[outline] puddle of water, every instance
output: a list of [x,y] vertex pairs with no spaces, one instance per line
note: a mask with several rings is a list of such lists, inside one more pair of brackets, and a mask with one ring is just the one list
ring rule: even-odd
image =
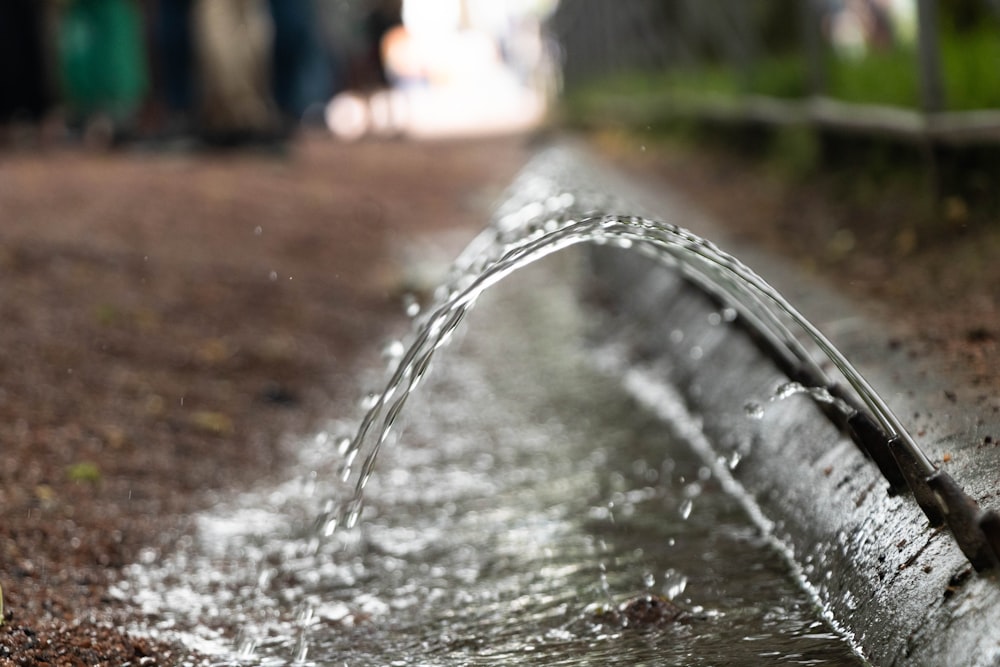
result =
[[[184,638],[190,646],[215,653],[214,664],[285,664],[293,660],[316,665],[456,664],[621,665],[644,664],[861,664],[845,641],[822,622],[816,603],[798,587],[783,559],[711,469],[657,417],[635,403],[615,381],[602,375],[576,338],[584,326],[574,297],[541,267],[534,267],[484,298],[460,347],[449,349],[407,407],[407,437],[382,450],[366,491],[367,501],[356,530],[340,530],[310,548],[308,526],[319,498],[329,495],[338,438],[322,436],[304,445],[301,476],[282,487],[250,495],[200,520],[202,531],[163,565],[139,565],[118,592],[142,603],[154,632]],[[646,594],[672,598],[687,611],[684,621],[626,627],[603,617],[623,601]]]

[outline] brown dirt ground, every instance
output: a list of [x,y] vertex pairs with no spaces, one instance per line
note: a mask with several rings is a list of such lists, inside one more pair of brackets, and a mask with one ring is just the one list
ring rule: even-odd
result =
[[0,665],[88,665],[169,664],[177,649],[118,631],[132,610],[106,596],[108,582],[145,547],[165,548],[186,529],[185,516],[211,502],[211,491],[237,489],[279,472],[290,435],[310,433],[338,398],[353,400],[352,370],[376,353],[389,324],[404,321],[393,249],[410,237],[437,230],[467,230],[470,237],[487,222],[487,203],[499,195],[529,154],[523,138],[417,144],[398,140],[341,145],[316,136],[298,141],[287,153],[145,154],[134,151],[98,153],[66,149],[0,154],[0,508],[0,571],[5,621],[0,630]]
[[[473,233],[485,223],[485,203],[498,193],[530,153],[523,139],[446,143],[371,142],[345,146],[314,138],[302,141],[285,157],[247,153],[188,155],[94,154],[70,150],[0,156],[0,508],[0,577],[7,621],[0,629],[0,665],[114,665],[149,657],[147,664],[170,664],[172,648],[116,631],[132,611],[105,595],[108,584],[142,547],[164,548],[186,529],[184,515],[209,504],[211,490],[240,488],[280,471],[287,435],[309,433],[336,400],[358,391],[351,373],[370,359],[389,324],[402,321],[393,244],[423,232],[458,228]],[[927,215],[926,200],[905,189],[845,198],[832,178],[793,179],[734,155],[672,147],[639,153],[634,137],[603,133],[594,140],[607,157],[648,182],[666,181],[739,236],[787,255],[807,271],[819,273],[913,332],[903,343],[917,353],[942,355],[980,390],[1000,394],[996,360],[1000,338],[1000,225],[953,201],[938,215]]]

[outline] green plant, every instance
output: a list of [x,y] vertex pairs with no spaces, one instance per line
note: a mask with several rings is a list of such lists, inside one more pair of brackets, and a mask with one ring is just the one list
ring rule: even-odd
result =
[[951,35],[941,43],[941,59],[945,89],[945,101],[949,109],[962,110],[1000,108],[1000,78],[996,66],[1000,59],[1000,36],[995,26],[988,25],[960,35]]
[[920,97],[916,56],[912,48],[901,47],[883,51],[874,51],[860,57],[853,57],[831,54],[827,62],[830,96],[850,103],[871,104],[916,108],[920,106]]
[[82,462],[71,465],[67,470],[67,475],[70,480],[76,482],[96,483],[100,481],[101,475],[100,469],[93,462]]

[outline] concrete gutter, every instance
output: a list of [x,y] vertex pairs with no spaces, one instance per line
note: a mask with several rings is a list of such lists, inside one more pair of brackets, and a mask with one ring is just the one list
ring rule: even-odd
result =
[[[1000,585],[996,568],[976,573],[948,530],[931,526],[911,493],[891,494],[885,477],[848,434],[834,424],[807,393],[778,398],[777,392],[790,378],[746,329],[720,319],[721,304],[680,275],[632,252],[597,246],[590,254],[593,281],[587,292],[598,295],[609,316],[603,328],[626,353],[630,375],[673,386],[682,396],[689,412],[701,418],[704,434],[720,461],[732,463],[731,474],[752,499],[822,605],[828,618],[852,639],[866,658],[877,665],[1000,665]],[[974,401],[972,388],[955,379],[933,358],[913,359],[897,344],[891,328],[832,290],[765,253],[726,238],[705,215],[660,185],[655,192],[629,182],[578,147],[561,147],[544,152],[527,168],[514,192],[529,191],[521,202],[516,195],[501,210],[498,225],[517,217],[526,201],[574,201],[563,214],[576,216],[600,213],[641,215],[684,227],[710,239],[751,266],[824,332],[868,379],[936,466],[945,470],[984,509],[1000,508],[1000,396]],[[639,391],[649,401],[656,402],[655,393]]]

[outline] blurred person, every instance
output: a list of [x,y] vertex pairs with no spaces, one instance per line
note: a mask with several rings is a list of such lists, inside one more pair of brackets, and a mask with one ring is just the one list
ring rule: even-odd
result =
[[266,0],[195,0],[192,16],[192,29],[198,76],[198,118],[203,139],[212,145],[227,146],[273,142],[279,137],[277,112],[271,96],[270,56],[272,45],[272,27]]
[[48,70],[44,37],[45,23],[45,4],[36,0],[3,0],[0,4],[0,128],[12,124],[35,124],[41,121],[51,106],[52,98],[47,74]]
[[196,107],[196,88],[193,38],[191,29],[193,0],[158,0],[154,16],[153,35],[153,59],[156,64],[159,84],[158,96],[166,111],[165,135],[172,137],[183,137],[193,130],[194,121],[193,117]]
[[275,101],[282,115],[286,130],[291,130],[300,122],[309,108],[326,102],[332,94],[334,86],[331,56],[320,34],[320,25],[313,0],[269,0],[270,12],[274,27],[272,57],[272,87]]
[[353,141],[369,134],[397,135],[405,113],[402,98],[392,90],[393,78],[391,64],[387,62],[386,45],[403,27],[402,13],[403,5],[402,0],[369,0],[359,21],[362,41],[349,65],[349,89],[338,93],[325,108],[324,115],[327,126],[339,137]]
[[135,5],[127,0],[67,0],[58,19],[57,39],[62,91],[71,122],[82,126],[85,140],[108,144],[132,132],[135,116],[148,90],[148,75],[140,16]]
[[367,40],[367,64],[373,77],[366,87],[386,88],[391,85],[390,74],[386,64],[384,42],[388,34],[403,25],[402,12],[402,0],[374,0],[365,19],[365,32]]
[[878,0],[840,0],[830,3],[826,11],[825,30],[831,43],[838,52],[849,58],[860,58],[872,51],[886,50],[895,46],[895,32],[888,6]]

